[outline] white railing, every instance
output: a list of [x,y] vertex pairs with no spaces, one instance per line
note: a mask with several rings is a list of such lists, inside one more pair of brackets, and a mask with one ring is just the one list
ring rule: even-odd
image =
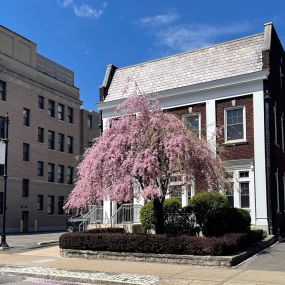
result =
[[89,212],[83,216],[83,221],[79,226],[79,231],[82,231],[87,230],[89,224],[99,224],[103,223],[103,206],[99,205],[91,205],[93,206],[89,206]]
[[108,225],[112,226],[118,224],[136,224],[140,223],[140,211],[142,206],[138,204],[122,204],[112,216],[108,221],[106,225]]

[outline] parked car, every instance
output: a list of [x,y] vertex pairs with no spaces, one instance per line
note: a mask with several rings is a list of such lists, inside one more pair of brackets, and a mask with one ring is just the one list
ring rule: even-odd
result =
[[74,232],[79,231],[79,227],[81,223],[85,220],[83,214],[79,214],[75,215],[67,219],[66,224],[66,231],[69,232]]

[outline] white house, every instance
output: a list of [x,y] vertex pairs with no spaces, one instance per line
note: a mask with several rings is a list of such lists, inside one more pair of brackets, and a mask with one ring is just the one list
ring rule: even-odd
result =
[[[253,226],[272,232],[277,232],[284,215],[285,207],[285,163],[284,128],[285,98],[284,63],[284,51],[272,23],[264,24],[264,29],[262,33],[196,50],[120,68],[108,64],[103,84],[100,88],[100,101],[97,106],[101,113],[103,130],[109,127],[107,120],[116,116],[116,108],[128,94],[123,92],[129,77],[134,78],[140,89],[147,93],[157,93],[162,108],[175,113],[185,119],[192,129],[212,143],[215,152],[216,132],[216,126],[224,126],[224,136],[222,142],[227,150],[223,158],[232,180],[232,190],[227,192],[229,202],[236,207],[246,208],[250,212]],[[187,205],[189,197],[196,189],[187,189],[182,180],[174,182],[176,189],[171,195],[181,199],[182,205]],[[103,204],[104,222],[108,221],[117,210],[117,203],[106,200]],[[136,205],[143,201],[134,201]]]

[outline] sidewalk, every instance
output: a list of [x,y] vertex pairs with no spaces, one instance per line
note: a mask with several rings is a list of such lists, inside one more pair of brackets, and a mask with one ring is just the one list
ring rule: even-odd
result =
[[212,285],[222,284],[229,285],[251,285],[255,284],[262,285],[267,284],[278,285],[285,284],[285,272],[276,271],[253,270],[203,267],[199,267],[186,265],[166,264],[135,262],[122,261],[102,260],[71,259],[61,257],[57,246],[18,253],[0,253],[0,273],[5,273],[26,274],[41,277],[46,277],[78,282],[93,282],[97,284],[163,284],[180,285],[193,284],[197,285],[201,284]]

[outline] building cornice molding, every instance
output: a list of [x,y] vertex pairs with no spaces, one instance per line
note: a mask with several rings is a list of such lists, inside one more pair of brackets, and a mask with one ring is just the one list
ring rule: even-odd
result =
[[[158,92],[155,97],[159,100],[164,99],[169,99],[173,97],[186,95],[189,96],[189,93],[194,93],[212,90],[233,86],[240,85],[246,83],[250,83],[267,79],[270,71],[266,69],[261,71],[228,78],[224,78],[219,80],[212,81],[198,84],[179,88]],[[100,102],[95,105],[101,111],[113,109],[117,108],[126,98],[116,100]]]
[[[69,99],[70,100],[77,104],[82,104],[82,101],[78,98],[71,96],[67,89],[73,90],[73,92],[78,92],[79,89],[73,86],[68,85],[63,87],[59,86],[59,84],[67,84],[60,82],[56,82],[54,87],[51,86],[44,77],[47,76],[51,79],[54,79],[49,76],[36,70],[32,70],[31,72],[35,72],[35,77],[33,78],[29,73],[21,71],[20,73],[18,69],[14,68],[12,64],[0,57],[0,74],[8,77],[14,78],[18,80],[17,84],[36,91],[36,92],[40,92],[40,90],[44,90],[55,95],[65,99]],[[24,82],[21,84],[20,81]],[[31,68],[26,66],[25,66],[27,68]]]

